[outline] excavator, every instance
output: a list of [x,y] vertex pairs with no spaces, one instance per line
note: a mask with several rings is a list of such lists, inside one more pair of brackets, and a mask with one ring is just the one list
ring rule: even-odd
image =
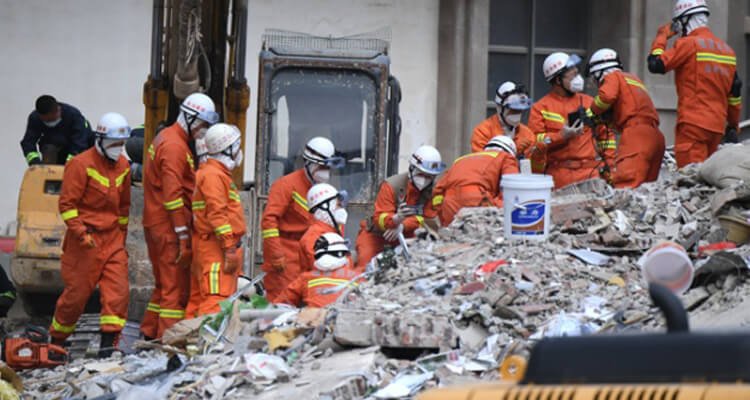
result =
[[[396,172],[401,124],[399,116],[400,88],[397,79],[390,74],[389,31],[340,38],[322,37],[267,29],[258,58],[260,69],[257,84],[258,118],[255,143],[255,182],[244,182],[244,165],[234,170],[235,184],[248,192],[243,197],[248,199],[250,243],[245,275],[255,275],[255,265],[262,263],[259,221],[272,181],[299,166],[302,144],[314,136],[326,136],[333,140],[348,162],[333,179],[333,184],[351,193],[349,234],[354,236],[358,229],[356,225],[372,206],[379,181]],[[238,126],[243,134],[243,151],[254,142],[246,130],[246,115],[250,100],[250,89],[245,73],[246,67],[248,0],[153,0],[149,73],[143,88],[144,119],[142,137],[132,137],[125,146],[132,163],[133,178],[138,178],[141,164],[148,162],[147,149],[160,128],[176,121],[181,100],[193,92],[203,92],[213,99],[224,122]],[[55,299],[63,290],[59,262],[65,226],[57,210],[64,166],[42,165],[29,168],[23,179],[18,201],[16,244],[10,267],[12,279],[29,314],[48,314],[53,311]],[[142,232],[139,225],[142,203],[142,191],[133,188],[129,246],[144,246],[132,232]],[[150,275],[150,264],[136,258],[146,258],[146,251],[131,251],[130,269],[147,268]],[[143,312],[146,301],[138,301],[139,294],[131,289],[131,316],[137,319]],[[201,150],[201,143],[195,143],[196,156]]]

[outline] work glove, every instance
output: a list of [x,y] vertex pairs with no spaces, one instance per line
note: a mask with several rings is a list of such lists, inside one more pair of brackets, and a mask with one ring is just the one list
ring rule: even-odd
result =
[[383,234],[383,238],[388,242],[394,242],[398,241],[399,233],[400,235],[403,231],[403,226],[404,225],[400,224],[395,228],[391,229],[387,229]]
[[191,266],[192,260],[192,253],[190,243],[190,239],[189,235],[180,235],[179,240],[178,254],[175,263],[183,268],[187,268]]
[[674,36],[678,34],[672,30],[672,22],[668,22],[663,25],[660,26],[657,31],[657,35],[662,35],[667,37],[668,39],[673,37]]
[[722,143],[738,143],[739,141],[737,130],[733,127],[728,127],[725,131],[725,133],[723,137]]
[[583,121],[580,119],[571,126],[566,123],[562,129],[562,137],[566,140],[579,135],[583,132],[583,128],[584,126]]
[[86,246],[90,248],[95,248],[96,246],[94,239],[91,234],[87,233],[81,238],[81,242]]
[[286,267],[286,261],[284,256],[283,255],[270,260],[270,264],[271,266],[275,271],[280,273],[284,271]]
[[224,250],[224,263],[223,272],[226,274],[232,274],[240,267],[241,258],[240,254],[241,248],[233,247]]
[[517,154],[520,155],[524,154],[534,143],[531,139],[525,138],[520,138],[522,139],[518,139],[517,148]]
[[399,224],[403,222],[407,217],[413,216],[417,214],[417,210],[416,207],[410,206],[405,203],[401,203],[398,207],[396,214],[393,218],[394,219],[394,223]]

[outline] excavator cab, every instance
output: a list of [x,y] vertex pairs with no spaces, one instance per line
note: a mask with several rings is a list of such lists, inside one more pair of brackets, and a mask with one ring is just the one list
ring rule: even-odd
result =
[[[369,214],[380,182],[388,176],[396,173],[400,124],[399,114],[400,88],[397,80],[389,74],[388,40],[366,35],[342,38],[326,38],[285,31],[269,30],[263,35],[263,47],[259,57],[258,111],[255,177],[256,181],[253,210],[253,232],[260,232],[260,219],[273,181],[303,166],[301,155],[307,141],[316,136],[328,137],[335,145],[337,151],[346,162],[343,168],[332,171],[330,183],[340,190],[347,190],[349,218],[345,231],[347,237],[353,243],[359,229],[359,222]],[[262,262],[262,240],[253,235],[253,266]]]

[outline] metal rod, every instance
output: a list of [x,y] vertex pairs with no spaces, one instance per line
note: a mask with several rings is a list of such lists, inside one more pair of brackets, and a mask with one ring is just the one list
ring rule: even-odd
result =
[[233,13],[236,26],[235,33],[235,41],[234,45],[235,49],[235,60],[232,78],[243,81],[245,75],[247,22],[248,14],[248,4],[247,0],[236,0],[234,3],[235,8]]
[[151,57],[150,64],[150,74],[153,80],[157,80],[161,78],[162,52],[164,9],[164,0],[153,0],[152,27]]

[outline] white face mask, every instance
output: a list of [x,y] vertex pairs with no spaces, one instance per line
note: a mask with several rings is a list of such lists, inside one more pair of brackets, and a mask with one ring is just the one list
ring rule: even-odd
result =
[[337,209],[333,211],[333,215],[336,222],[340,225],[345,225],[347,221],[348,217],[348,213],[346,209],[342,208],[337,208]]
[[233,159],[235,166],[236,167],[242,165],[243,159],[243,153],[241,149],[235,156]]
[[430,179],[424,176],[420,175],[417,175],[412,178],[412,181],[414,185],[417,189],[421,191],[427,187],[432,183],[432,179]]
[[62,119],[60,118],[57,119],[52,121],[43,121],[43,122],[46,126],[51,128],[56,126],[60,123]]
[[509,113],[504,116],[504,121],[512,127],[516,127],[520,124],[522,115],[520,113],[510,114]]
[[578,74],[570,81],[568,90],[569,90],[574,93],[582,92],[584,88],[584,80],[580,74]]
[[106,154],[109,159],[114,161],[118,160],[124,149],[124,147],[122,146],[115,146],[111,147],[105,148],[105,152]]
[[326,168],[326,169],[322,168],[318,168],[313,172],[312,177],[315,183],[328,183],[330,179],[330,170]]
[[319,270],[324,271],[330,271],[338,269],[348,264],[348,260],[347,257],[335,257],[332,255],[326,254],[318,258],[314,263],[315,267]]

